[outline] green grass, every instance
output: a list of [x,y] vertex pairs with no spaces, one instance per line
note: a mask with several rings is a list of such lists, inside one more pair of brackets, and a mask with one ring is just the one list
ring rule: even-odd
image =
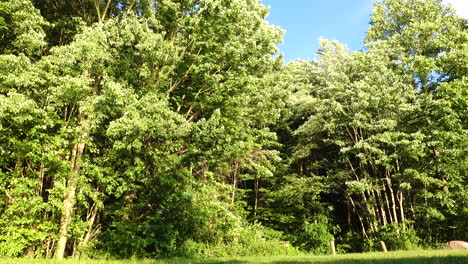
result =
[[351,254],[332,256],[308,256],[286,257],[259,257],[237,258],[207,259],[194,260],[190,259],[147,260],[82,260],[78,261],[74,260],[68,260],[60,262],[53,260],[19,259],[0,259],[0,264],[55,264],[59,263],[68,264],[124,264],[128,263],[133,264],[187,264],[191,263],[198,264],[206,264],[210,263],[217,264],[247,264],[254,263],[277,264],[283,263],[288,264],[300,264],[305,263],[316,264],[366,264],[370,263],[375,264],[468,264],[468,250],[422,250],[418,251],[399,251],[384,253],[373,253]]

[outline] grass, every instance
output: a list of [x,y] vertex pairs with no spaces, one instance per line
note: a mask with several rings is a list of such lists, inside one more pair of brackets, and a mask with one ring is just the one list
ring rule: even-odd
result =
[[283,263],[288,264],[303,264],[307,263],[312,264],[376,264],[464,264],[468,263],[468,250],[420,250],[418,251],[398,251],[383,253],[372,253],[350,254],[331,256],[308,256],[286,257],[258,257],[236,258],[208,259],[178,259],[156,260],[83,260],[78,261],[74,260],[68,260],[60,262],[53,260],[31,259],[0,259],[0,264],[73,264],[154,264],[206,264],[210,263],[217,264],[248,264],[252,263],[277,264]]

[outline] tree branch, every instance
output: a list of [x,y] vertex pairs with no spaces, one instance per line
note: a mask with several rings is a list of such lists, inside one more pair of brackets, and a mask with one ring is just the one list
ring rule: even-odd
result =
[[107,13],[109,7],[112,0],[108,0],[106,4],[105,8],[103,12],[102,17],[100,20],[100,22],[103,22]]

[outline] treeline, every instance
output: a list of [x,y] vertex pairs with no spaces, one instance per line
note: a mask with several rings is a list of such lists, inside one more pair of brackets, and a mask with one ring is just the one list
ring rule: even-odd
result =
[[454,10],[437,0],[385,0],[375,4],[363,51],[349,52],[345,46],[335,41],[322,40],[317,61],[294,61],[285,66],[276,46],[282,41],[283,30],[265,22],[269,10],[256,0],[31,0],[5,0],[0,5],[0,256],[71,257],[150,257],[296,254],[299,250],[328,254],[328,242],[334,239],[341,253],[376,250],[381,239],[392,249],[406,249],[419,246],[432,247],[448,240],[468,240],[468,200],[467,183],[468,21],[456,16]]

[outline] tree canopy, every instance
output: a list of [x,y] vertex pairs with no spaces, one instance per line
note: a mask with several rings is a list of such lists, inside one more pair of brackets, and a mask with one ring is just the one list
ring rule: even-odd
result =
[[0,257],[30,256],[62,259],[68,257],[148,257],[295,254],[300,250],[327,254],[329,240],[337,240],[338,252],[354,252],[378,249],[378,241],[385,241],[391,249],[406,249],[418,246],[436,246],[448,240],[467,240],[468,194],[467,163],[468,22],[438,0],[387,0],[376,2],[362,51],[350,52],[342,43],[322,39],[317,61],[294,61],[285,66],[276,46],[282,41],[283,30],[266,22],[268,9],[256,0],[78,0],[7,0],[0,3]]

